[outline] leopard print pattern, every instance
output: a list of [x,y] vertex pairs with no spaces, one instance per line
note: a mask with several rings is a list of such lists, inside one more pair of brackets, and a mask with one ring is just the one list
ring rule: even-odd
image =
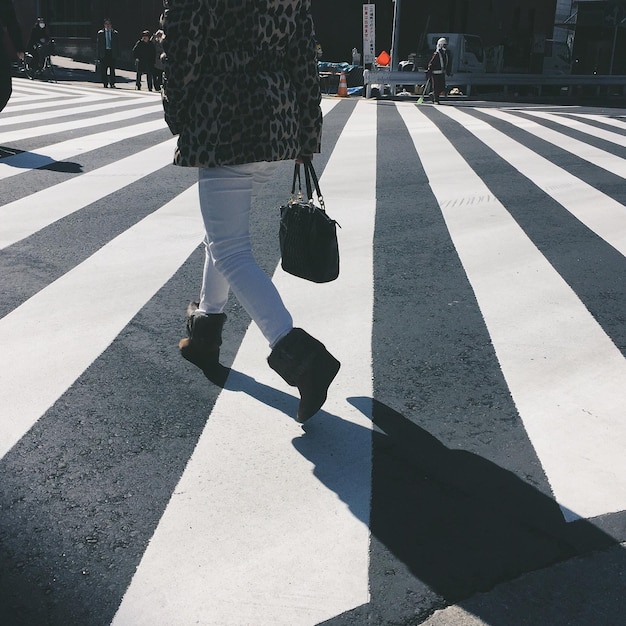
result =
[[320,92],[315,51],[314,28],[310,10],[310,0],[164,0],[164,48],[166,53],[163,101],[166,121],[172,132],[179,135],[174,163],[181,166],[212,167],[253,162],[293,159],[302,154],[312,154],[320,150],[321,129]]

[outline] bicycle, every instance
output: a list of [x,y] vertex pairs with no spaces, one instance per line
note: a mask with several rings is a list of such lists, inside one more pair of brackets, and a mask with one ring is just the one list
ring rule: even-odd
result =
[[53,79],[56,83],[56,77],[53,64],[50,58],[54,51],[54,40],[50,39],[46,44],[39,44],[35,45],[36,55],[31,52],[25,52],[24,59],[24,70],[29,79],[33,80],[42,76],[45,72],[49,70]]

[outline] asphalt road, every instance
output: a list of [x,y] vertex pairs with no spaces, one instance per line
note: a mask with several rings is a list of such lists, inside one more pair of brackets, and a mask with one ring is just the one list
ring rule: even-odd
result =
[[449,101],[441,105],[325,98],[323,153],[315,158],[328,211],[339,222],[342,265],[340,280],[325,286],[307,284],[278,270],[277,214],[290,185],[290,164],[284,163],[259,193],[250,219],[256,257],[275,279],[297,323],[321,338],[343,363],[324,410],[302,429],[292,418],[298,399],[266,366],[267,347],[236,299],[229,300],[222,359],[233,370],[224,390],[216,388],[177,354],[186,303],[198,293],[203,251],[193,172],[170,165],[174,142],[163,122],[158,93],[102,89],[75,65],[58,71],[59,82],[14,80],[14,97],[0,118],[0,276],[0,414],[0,622],[4,624],[252,624],[584,625],[620,623],[625,606],[626,476],[624,456],[625,334],[626,110],[613,109]]

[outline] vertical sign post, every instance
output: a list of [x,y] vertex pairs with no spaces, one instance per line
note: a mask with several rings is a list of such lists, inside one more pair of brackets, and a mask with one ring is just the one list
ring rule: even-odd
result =
[[375,60],[375,4],[371,3],[372,4],[363,4],[363,66],[366,67],[373,64]]
[[392,71],[398,71],[399,67],[399,34],[400,24],[401,4],[401,0],[394,0],[394,12],[392,36],[392,45],[391,62],[390,66]]

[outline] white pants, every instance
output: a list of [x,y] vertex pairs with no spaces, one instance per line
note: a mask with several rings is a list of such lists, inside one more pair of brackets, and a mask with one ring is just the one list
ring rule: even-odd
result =
[[271,348],[293,328],[293,321],[272,281],[256,262],[252,252],[249,231],[249,217],[252,198],[255,187],[267,181],[278,165],[274,163],[262,162],[213,168],[200,168],[199,173],[199,191],[200,205],[206,231],[205,246],[206,251],[202,286],[198,311],[206,313],[221,313],[226,305],[230,288],[252,319],[259,327]]

